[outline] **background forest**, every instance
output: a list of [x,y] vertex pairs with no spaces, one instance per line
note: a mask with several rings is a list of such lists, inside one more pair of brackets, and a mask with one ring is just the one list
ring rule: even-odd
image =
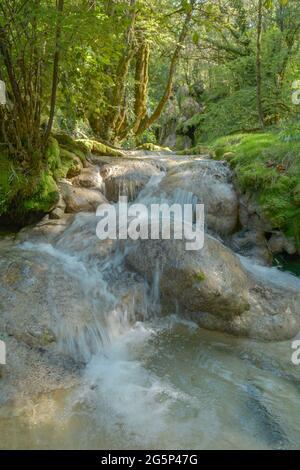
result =
[[155,149],[157,145],[190,154],[209,152],[216,158],[227,159],[234,168],[240,188],[258,193],[263,210],[275,228],[280,228],[300,242],[300,140],[299,107],[291,97],[298,97],[297,82],[300,78],[300,2],[296,0],[88,0],[2,0],[0,7],[0,78],[6,85],[6,106],[0,106],[0,213],[2,222],[24,224],[48,212],[58,198],[56,182],[76,170],[76,158],[84,159],[88,152],[117,155],[121,150],[143,145],[144,149]]

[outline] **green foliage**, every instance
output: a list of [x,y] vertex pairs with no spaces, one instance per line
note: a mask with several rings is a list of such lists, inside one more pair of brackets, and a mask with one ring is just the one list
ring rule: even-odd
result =
[[197,117],[198,119],[198,130],[196,136],[197,140],[203,142],[208,141],[223,135],[231,134],[235,132],[243,130],[244,131],[251,130],[257,127],[257,120],[256,101],[255,88],[247,88],[235,92],[231,95],[221,100],[214,103],[212,101],[208,106],[206,112],[194,118],[190,121],[192,124],[197,123]]
[[26,175],[22,170],[17,168],[12,165],[10,160],[3,155],[1,156],[0,201],[0,216],[9,216],[9,219],[19,224],[28,223],[36,217],[39,217],[48,212],[57,201],[59,196],[57,187],[52,175],[49,171],[44,170],[40,176],[32,175]]
[[[35,219],[49,212],[58,200],[59,195],[56,181],[62,178],[77,176],[82,168],[81,158],[85,158],[84,154],[80,149],[77,143],[71,137],[59,135],[59,140],[65,145],[59,145],[58,141],[55,137],[50,137],[45,154],[45,165],[37,172],[29,171],[17,166],[13,164],[8,152],[3,152],[0,156],[0,216],[8,216],[16,222],[22,224]],[[67,146],[71,151],[66,148]]]
[[16,197],[26,182],[26,180],[22,172],[15,167],[9,157],[7,152],[3,151],[0,155],[0,216],[4,215],[10,210],[11,206],[14,202]]

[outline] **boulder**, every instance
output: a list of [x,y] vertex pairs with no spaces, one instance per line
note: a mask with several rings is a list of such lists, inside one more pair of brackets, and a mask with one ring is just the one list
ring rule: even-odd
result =
[[59,219],[50,219],[49,215],[44,217],[37,225],[31,226],[26,227],[19,232],[16,237],[16,240],[21,243],[29,241],[30,242],[34,242],[38,240],[44,239],[45,242],[51,242],[56,237],[65,231],[68,226],[72,223],[74,215],[69,214],[65,214]]
[[161,174],[159,168],[154,164],[143,161],[124,160],[113,163],[107,164],[101,167],[100,172],[102,178],[105,185],[105,195],[109,201],[117,202],[120,196],[127,196],[130,201],[134,200],[142,189],[147,185],[152,176]]
[[[174,167],[161,182],[158,192],[164,192],[173,202],[178,202],[178,191],[195,196],[197,202],[205,205],[206,224],[209,229],[221,235],[227,235],[232,233],[236,229],[238,220],[238,198],[232,182],[232,174],[226,163],[211,160],[207,160],[200,158],[196,158],[187,163],[185,159]],[[188,199],[181,201],[186,204]]]
[[66,204],[66,213],[91,212],[96,211],[97,207],[102,204],[107,203],[107,201],[103,194],[99,190],[93,189],[81,188],[73,186],[70,182],[66,182],[59,183],[59,188],[63,198]]
[[84,168],[78,176],[72,179],[72,183],[74,187],[75,186],[90,189],[97,189],[102,190],[103,188],[103,182],[99,172],[99,168],[98,167],[94,167],[90,167]]
[[255,230],[266,233],[272,231],[272,226],[270,222],[266,220],[262,213],[261,207],[258,201],[258,196],[254,193],[245,193],[239,195],[239,216],[240,222],[243,227],[251,230]]
[[208,312],[214,315],[218,315],[227,320],[243,313],[249,308],[249,296],[247,276],[243,270],[237,257],[227,248],[214,238],[206,235],[206,241],[203,249],[196,251],[185,251],[185,241],[175,240],[157,240],[141,241],[127,254],[127,262],[129,266],[141,274],[145,275],[148,281],[152,281],[153,273],[159,268],[161,294],[165,302],[169,303],[173,301],[173,311],[177,304],[183,311],[187,310],[191,312]]
[[271,268],[260,268],[268,270],[264,278],[242,266],[238,257],[218,241],[207,235],[204,247],[201,251],[186,251],[184,241],[140,241],[127,253],[127,265],[132,269],[145,276],[150,283],[156,278],[160,292],[163,311],[170,313],[177,311],[192,319],[202,327],[234,335],[255,338],[267,341],[280,341],[290,339],[296,336],[300,329],[300,289],[296,287],[287,287],[286,284],[274,283],[270,278]]
[[0,332],[8,335],[29,347],[57,353],[62,356],[70,357],[78,363],[89,360],[91,353],[99,349],[103,339],[100,321],[95,319],[99,313],[99,308],[95,305],[95,301],[102,292],[101,315],[108,305],[108,300],[105,295],[105,284],[100,277],[97,279],[89,275],[83,266],[72,257],[64,256],[50,246],[42,244],[38,248],[36,244],[1,253],[0,266],[0,293],[1,297],[0,312]]
[[273,258],[272,254],[269,248],[267,240],[265,236],[264,232],[259,231],[255,230],[250,230],[244,229],[237,233],[232,236],[229,242],[229,246],[233,249],[233,251],[241,255],[246,256],[252,258],[261,264],[270,265],[272,264]]
[[49,219],[52,220],[58,220],[63,218],[65,214],[64,210],[61,209],[57,207],[49,214]]

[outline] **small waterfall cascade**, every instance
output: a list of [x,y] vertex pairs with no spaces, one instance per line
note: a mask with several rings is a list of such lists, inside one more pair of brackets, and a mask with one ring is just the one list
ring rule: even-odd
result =
[[[300,434],[298,421],[299,409],[299,370],[291,362],[291,343],[267,344],[204,330],[191,321],[184,320],[178,305],[173,314],[164,318],[160,298],[161,266],[158,259],[152,278],[148,281],[126,267],[126,253],[135,245],[133,241],[99,240],[95,231],[100,218],[95,214],[79,213],[64,231],[52,238],[26,241],[12,247],[15,251],[43,268],[41,272],[45,279],[43,292],[52,320],[51,328],[56,338],[56,346],[61,354],[71,358],[80,371],[81,384],[57,397],[39,398],[32,411],[16,427],[17,412],[9,410],[2,424],[0,411],[0,429],[8,446],[17,442],[20,448],[30,448],[31,444],[62,448],[117,449],[121,448],[152,449],[170,448],[185,449],[249,448],[262,449],[299,448]],[[120,182],[119,195],[129,196],[130,204],[143,204],[148,208],[153,204],[197,204],[202,202],[191,192],[178,188],[169,192],[164,189],[166,171],[153,175],[145,187],[137,194],[134,184],[124,193],[124,184]],[[300,279],[276,269],[255,265],[251,260],[241,257],[241,263],[248,272],[259,279],[300,290]],[[36,419],[36,409],[40,411],[41,425]],[[22,430],[17,436],[16,428]]]

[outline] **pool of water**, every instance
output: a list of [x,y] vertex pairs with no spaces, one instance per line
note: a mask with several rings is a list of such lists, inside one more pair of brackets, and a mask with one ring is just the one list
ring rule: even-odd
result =
[[300,403],[300,367],[294,366],[291,361],[292,350],[290,342],[275,344],[266,344],[202,330],[194,324],[171,317],[148,323],[138,323],[122,336],[113,342],[105,354],[93,357],[82,374],[82,385],[73,389],[41,396],[34,401],[11,404],[0,410],[0,448],[45,449],[264,449],[300,449],[299,407]]
[[293,257],[277,256],[274,261],[274,265],[284,271],[289,272],[299,277],[300,277],[300,257]]

